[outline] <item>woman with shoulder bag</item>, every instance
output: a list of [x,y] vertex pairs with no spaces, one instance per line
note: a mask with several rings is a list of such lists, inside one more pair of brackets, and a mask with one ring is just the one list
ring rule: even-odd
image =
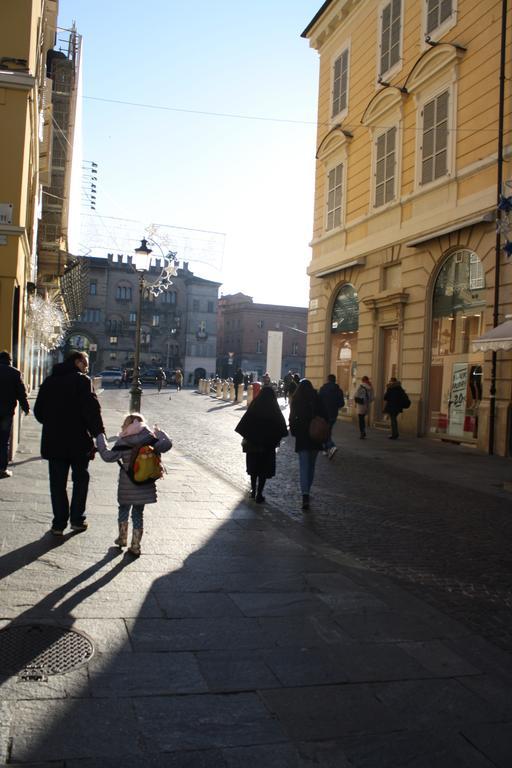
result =
[[399,437],[397,416],[406,408],[410,406],[410,401],[400,382],[395,377],[391,377],[384,393],[384,413],[388,414],[390,420],[391,432],[389,439],[396,439]]
[[361,383],[355,393],[354,398],[356,405],[356,412],[358,416],[358,420],[360,433],[360,439],[366,439],[366,419],[369,409],[370,404],[374,399],[374,391],[370,380],[368,376],[362,376]]
[[299,384],[294,394],[291,402],[289,419],[290,431],[295,438],[295,452],[298,453],[299,461],[300,484],[302,496],[302,510],[309,510],[310,492],[314,477],[316,460],[325,437],[320,430],[314,432],[312,426],[313,419],[318,424],[317,416],[324,420],[328,429],[327,415],[325,408],[316,391],[308,379],[302,379]]

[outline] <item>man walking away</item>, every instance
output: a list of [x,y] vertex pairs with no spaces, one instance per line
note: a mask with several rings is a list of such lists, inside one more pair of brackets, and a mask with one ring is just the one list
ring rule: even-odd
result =
[[335,375],[329,374],[326,381],[319,390],[319,396],[327,413],[329,426],[329,436],[323,447],[324,453],[326,453],[329,459],[332,459],[337,450],[337,448],[332,438],[332,430],[337,420],[339,409],[345,406],[345,402],[343,393],[337,383]]
[[243,392],[244,376],[242,371],[239,367],[234,375],[233,380],[235,391],[235,402],[239,402],[239,393],[241,387]]
[[[45,379],[39,391],[34,408],[34,416],[42,424],[41,455],[48,460],[50,489],[53,514],[52,535],[62,535],[69,521],[73,531],[79,532],[87,530],[86,505],[89,481],[88,463],[94,456],[94,437],[104,432],[100,405],[93,388],[91,380],[86,374],[88,367],[88,356],[81,352],[72,352],[63,363],[55,365],[50,376]],[[71,504],[68,498],[66,487],[70,468],[73,486]]]
[[157,386],[158,394],[161,390],[163,385],[166,380],[166,376],[165,373],[161,367],[159,367],[156,374]]
[[402,411],[410,406],[410,400],[400,383],[395,377],[391,377],[385,391],[384,398],[384,413],[388,413],[391,427],[391,434],[388,439],[396,439],[399,437],[397,417]]
[[18,401],[26,416],[30,411],[26,391],[20,371],[12,365],[12,359],[8,351],[1,351],[0,356],[0,478],[7,478],[12,476],[12,471],[7,469],[9,453],[9,443],[14,415]]

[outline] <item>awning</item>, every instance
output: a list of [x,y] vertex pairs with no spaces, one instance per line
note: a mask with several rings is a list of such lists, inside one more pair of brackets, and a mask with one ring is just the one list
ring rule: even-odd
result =
[[508,319],[472,342],[473,351],[485,351],[512,350],[512,319]]

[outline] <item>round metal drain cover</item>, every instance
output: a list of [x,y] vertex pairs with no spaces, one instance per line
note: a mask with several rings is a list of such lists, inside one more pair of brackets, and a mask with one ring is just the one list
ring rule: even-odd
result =
[[34,624],[30,625],[14,625],[0,631],[0,673],[19,674],[29,679],[39,676],[62,674],[72,670],[86,663],[94,654],[94,647],[91,641],[81,632],[52,625]]

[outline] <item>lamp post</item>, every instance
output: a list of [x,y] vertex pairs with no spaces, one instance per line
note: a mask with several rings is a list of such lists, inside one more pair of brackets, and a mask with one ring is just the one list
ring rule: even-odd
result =
[[[145,274],[145,269],[137,270],[139,281],[138,306],[136,324],[135,339],[134,368],[130,393],[130,412],[140,412],[142,391],[140,379],[140,346],[141,322],[143,299],[145,284],[144,280]],[[147,240],[142,238],[140,246],[134,250],[138,257],[144,259],[143,264],[149,264],[149,256],[152,251],[147,245]]]
[[[156,296],[168,289],[172,282],[170,278],[176,274],[176,266],[174,261],[176,254],[170,252],[164,259],[163,268],[155,281],[147,282],[145,278],[150,265],[149,257],[153,250],[148,247],[148,241],[143,237],[140,246],[134,250],[137,258],[136,264],[140,264],[140,268],[135,267],[139,280],[138,310],[137,314],[135,336],[134,365],[132,384],[130,391],[130,412],[140,412],[141,404],[142,388],[140,378],[140,343],[143,301],[144,293],[147,290]],[[161,251],[159,244],[155,243]]]

